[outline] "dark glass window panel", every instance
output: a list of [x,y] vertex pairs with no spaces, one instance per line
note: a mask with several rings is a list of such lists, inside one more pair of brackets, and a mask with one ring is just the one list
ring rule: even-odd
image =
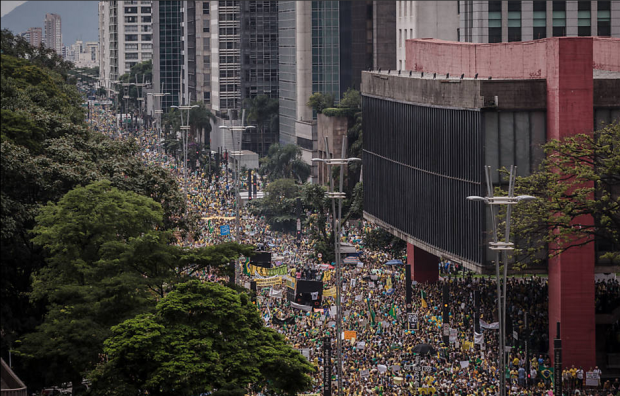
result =
[[589,1],[578,1],[578,11],[590,11],[591,9],[591,2]]
[[508,4],[508,11],[521,11],[521,2],[519,1],[509,1]]
[[489,1],[488,7],[488,11],[491,12],[501,12],[501,1]]
[[508,41],[510,42],[521,41],[521,28],[519,27],[509,27],[508,30]]
[[591,34],[591,27],[589,26],[579,26],[578,29],[578,36],[590,36]]
[[546,11],[546,7],[547,3],[546,1],[534,1],[533,4],[533,11]]
[[566,36],[566,27],[553,27],[553,37],[559,37]]
[[489,28],[489,43],[498,43],[502,42],[502,29],[501,27],[497,27],[495,28]]
[[541,39],[546,38],[546,27],[534,27],[533,30],[533,38],[536,39]]
[[609,37],[611,36],[611,29],[610,22],[598,22],[598,36]]

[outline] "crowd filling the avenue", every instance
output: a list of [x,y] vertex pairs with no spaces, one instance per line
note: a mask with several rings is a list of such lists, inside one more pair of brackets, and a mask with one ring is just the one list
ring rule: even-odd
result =
[[[355,253],[342,264],[342,387],[343,395],[496,395],[499,385],[496,286],[493,278],[475,276],[454,264],[442,263],[440,281],[432,284],[412,283],[412,305],[407,313],[406,288],[405,259],[369,249],[363,244],[363,234],[374,227],[362,220],[353,220],[342,226],[341,241],[355,247]],[[231,240],[264,248],[272,254],[272,269],[250,266],[250,259],[242,258],[238,263],[239,283],[257,291],[256,303],[266,325],[277,330],[317,368],[314,374],[314,394],[323,393],[325,381],[332,381],[332,393],[336,392],[336,308],[335,298],[336,272],[332,263],[323,263],[313,257],[313,241],[303,234],[299,242],[296,236],[271,230],[265,219],[254,216],[243,206],[240,213],[240,230],[235,229],[236,207],[232,172],[223,164],[211,182],[201,170],[187,172],[187,200],[189,211],[199,216],[200,234],[198,238],[179,238],[178,244],[195,247],[212,245]],[[517,395],[547,395],[555,381],[561,380],[565,394],[596,395],[620,395],[620,380],[604,378],[599,367],[570,366],[555,374],[550,358],[548,332],[547,281],[545,277],[530,276],[509,278],[507,292],[507,315],[512,325],[508,332],[509,364],[504,373],[509,393]],[[137,139],[142,148],[141,154],[145,162],[168,169],[183,186],[184,177],[181,163],[157,148],[157,132],[152,128],[141,128],[128,133],[118,128],[117,121],[109,111],[96,110],[91,118],[91,126],[116,139]],[[620,304],[620,287],[616,279],[608,279],[596,283],[596,313],[606,312]],[[323,281],[322,296],[310,293],[310,304],[291,302],[287,296],[296,283],[304,280]],[[445,344],[443,329],[443,303],[444,284],[449,288],[449,342]],[[480,327],[474,325],[474,292],[480,294]],[[217,275],[205,271],[195,275],[205,281],[219,281]],[[326,362],[324,343],[331,339],[331,358]],[[330,378],[324,378],[325,364],[332,365]],[[247,174],[241,173],[241,186],[247,186]],[[265,187],[265,180],[259,179],[259,191]],[[220,231],[222,226],[230,226],[230,233]],[[394,259],[403,261],[394,265],[385,264]]]

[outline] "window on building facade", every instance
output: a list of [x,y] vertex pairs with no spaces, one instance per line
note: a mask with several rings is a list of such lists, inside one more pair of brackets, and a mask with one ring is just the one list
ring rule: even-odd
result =
[[152,39],[152,35],[148,34],[143,34],[141,38],[142,41],[151,41]]
[[126,43],[125,46],[125,50],[138,50],[138,44],[130,44]]
[[205,103],[210,103],[211,97],[211,92],[204,92],[203,94],[203,98]]
[[611,37],[611,1],[597,1],[597,35],[602,36]]
[[517,41],[521,41],[521,1],[508,1],[508,41],[511,42]]
[[135,16],[125,16],[124,21],[125,19],[125,23],[137,23],[137,17]]
[[146,14],[150,14],[151,12],[151,7],[141,7],[141,13]]
[[502,28],[501,1],[488,1],[488,43],[497,43],[502,42]]
[[128,25],[126,26],[125,27],[125,31],[128,32],[138,32],[138,26],[136,25]]
[[147,49],[151,49],[153,48],[153,44],[149,43],[144,43],[140,45],[143,50]]
[[138,7],[125,7],[125,14],[137,14],[138,12]]
[[138,41],[138,35],[125,35],[125,41],[128,42]]
[[139,59],[139,54],[137,53],[126,53],[125,55],[125,59],[131,60],[135,59],[135,60]]
[[546,11],[547,1],[533,1],[533,39],[539,39],[546,38]]
[[142,58],[143,62],[144,60],[148,60],[152,59],[152,53],[148,52],[144,53],[142,53]]
[[552,5],[553,7],[553,36],[556,37],[562,36],[566,36],[566,1],[553,1]]
[[152,27],[149,25],[142,25],[141,30],[141,32],[152,32]]
[[203,13],[204,15],[208,15],[209,13],[209,2],[205,2],[207,1],[203,2]]
[[210,28],[207,24],[207,26],[203,26],[203,33],[207,33],[210,32]]
[[578,1],[578,36],[591,36],[591,1]]
[[150,16],[141,16],[141,19],[142,23],[151,23],[152,21],[152,17]]

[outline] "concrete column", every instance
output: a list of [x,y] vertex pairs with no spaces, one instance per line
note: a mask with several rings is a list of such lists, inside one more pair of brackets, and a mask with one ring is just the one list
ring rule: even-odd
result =
[[[573,248],[549,260],[549,329],[550,351],[552,351],[552,341],[556,334],[556,323],[560,321],[563,352],[563,365],[588,367],[596,365],[595,338],[595,320],[594,299],[595,285],[594,276],[595,254],[593,241],[582,246]],[[547,139],[558,139],[582,133],[592,134],[593,106],[593,79],[592,75],[593,43],[592,38],[560,38],[547,41]],[[592,219],[584,216],[574,220],[575,226],[581,223],[592,223]]]
[[295,3],[296,11],[296,67],[297,89],[296,103],[297,107],[297,120],[312,121],[312,110],[306,105],[310,96],[312,95],[312,1],[301,1]]
[[438,268],[439,258],[407,242],[407,265],[411,265],[411,272],[412,280],[422,283],[434,283],[438,281],[439,276],[439,272]]
[[533,1],[522,1],[522,12],[521,27],[522,41],[528,41],[533,40]]
[[578,1],[566,1],[566,36],[572,36],[570,37],[578,36]]

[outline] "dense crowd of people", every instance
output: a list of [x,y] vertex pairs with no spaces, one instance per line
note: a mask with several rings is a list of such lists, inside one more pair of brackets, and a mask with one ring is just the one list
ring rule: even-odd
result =
[[[342,390],[344,395],[410,395],[427,394],[450,395],[496,395],[499,385],[496,286],[492,279],[460,272],[457,265],[442,263],[440,282],[432,284],[413,284],[412,303],[408,313],[405,298],[405,271],[403,265],[385,265],[392,258],[407,260],[363,247],[363,233],[373,226],[364,222],[343,226],[342,241],[357,247],[356,258],[342,266],[341,280],[343,329],[346,333],[342,353]],[[322,279],[325,293],[336,285],[336,274],[331,264],[311,261],[312,242],[305,236],[298,245],[296,236],[271,231],[264,219],[253,216],[242,207],[240,214],[240,230],[235,229],[236,208],[231,175],[224,164],[210,184],[202,171],[188,172],[186,182],[180,165],[171,157],[156,149],[156,133],[147,127],[132,134],[142,144],[144,161],[168,169],[182,184],[187,183],[187,201],[190,211],[200,216],[200,238],[179,240],[184,246],[207,246],[230,240],[262,247],[271,252],[274,266],[286,266],[283,279],[268,287],[257,287],[257,303],[266,324],[279,332],[317,368],[313,392],[321,394],[326,380],[333,381],[332,393],[336,386],[336,312],[334,296],[324,297],[318,307],[296,304],[287,299],[287,288],[300,279]],[[508,313],[517,339],[508,338],[512,346],[505,375],[511,395],[542,395],[551,390],[554,377],[548,354],[547,281],[543,277],[511,278],[508,283]],[[615,395],[620,389],[617,379],[592,388],[584,385],[584,368],[565,368],[561,378],[568,393]],[[123,134],[110,112],[97,111],[91,122],[98,130],[117,138]],[[620,297],[618,281],[597,283],[597,310]],[[442,297],[444,283],[450,287],[449,312],[450,342],[444,345]],[[484,323],[477,338],[474,329],[474,293],[477,289],[481,297],[480,319]],[[239,268],[241,283],[250,288],[251,281],[264,277],[249,271],[247,264]],[[323,349],[325,340],[333,340],[331,359],[326,362]],[[332,378],[323,378],[325,364],[332,365]],[[221,235],[220,226],[230,225],[230,235]],[[217,279],[212,274],[199,273],[203,280]],[[242,174],[242,186],[248,182]],[[527,355],[524,343],[528,339]],[[431,350],[428,355],[420,350]]]

